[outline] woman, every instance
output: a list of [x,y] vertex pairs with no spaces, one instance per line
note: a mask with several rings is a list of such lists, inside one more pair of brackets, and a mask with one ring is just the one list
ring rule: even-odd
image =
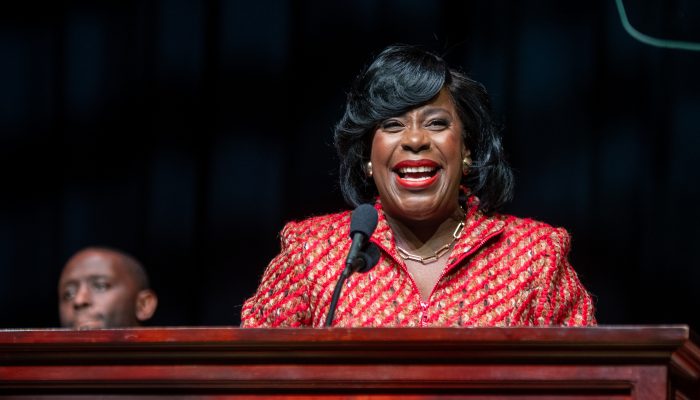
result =
[[[348,96],[345,114],[335,129],[335,144],[341,160],[340,171],[342,193],[352,206],[371,201],[379,213],[378,225],[370,240],[382,250],[378,264],[370,272],[354,274],[345,282],[332,326],[354,327],[373,326],[539,326],[556,325],[579,326],[596,324],[591,299],[567,260],[570,239],[566,231],[536,221],[498,214],[494,211],[511,197],[513,175],[505,162],[498,133],[491,118],[489,100],[483,86],[445,64],[441,58],[413,46],[393,46],[384,50],[357,79]],[[350,246],[349,227],[350,211],[288,223],[281,232],[282,251],[267,267],[257,293],[243,305],[242,320],[243,327],[323,327],[333,291]]]

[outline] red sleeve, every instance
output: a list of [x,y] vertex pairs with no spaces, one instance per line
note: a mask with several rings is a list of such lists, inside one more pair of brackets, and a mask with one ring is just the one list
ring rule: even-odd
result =
[[276,327],[298,327],[311,325],[311,314],[307,280],[305,273],[305,268],[302,258],[303,243],[300,239],[298,233],[298,223],[290,222],[283,229],[281,233],[281,252],[270,262],[265,271],[261,282],[255,294],[244,303],[241,318],[241,327],[251,328]]
[[535,325],[547,326],[551,325],[570,326],[587,326],[596,325],[592,297],[583,286],[568,259],[568,255],[570,248],[570,236],[564,229],[555,228],[547,238],[547,246],[551,249],[547,252],[548,256],[544,270],[545,276],[544,289],[539,297],[535,315]]

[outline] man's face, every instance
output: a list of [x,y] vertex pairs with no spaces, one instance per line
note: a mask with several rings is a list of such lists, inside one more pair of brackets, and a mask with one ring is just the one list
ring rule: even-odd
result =
[[59,310],[62,327],[78,329],[111,328],[136,326],[139,324],[136,315],[136,304],[139,291],[134,278],[129,274],[129,270],[123,263],[119,255],[99,250],[85,250],[71,258],[62,273],[59,283]]

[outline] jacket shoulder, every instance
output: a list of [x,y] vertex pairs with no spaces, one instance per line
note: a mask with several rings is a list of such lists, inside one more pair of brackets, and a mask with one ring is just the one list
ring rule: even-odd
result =
[[506,223],[504,230],[505,236],[516,237],[521,237],[528,241],[536,241],[543,240],[549,242],[554,246],[561,250],[565,250],[569,248],[570,244],[570,233],[564,228],[560,227],[556,227],[544,222],[529,218],[523,218],[507,215],[499,215],[495,218],[502,218]]
[[284,245],[293,241],[300,240],[306,241],[309,239],[328,236],[329,233],[334,233],[335,236],[345,236],[349,235],[350,211],[343,211],[341,212],[311,217],[297,221],[287,222],[279,235]]

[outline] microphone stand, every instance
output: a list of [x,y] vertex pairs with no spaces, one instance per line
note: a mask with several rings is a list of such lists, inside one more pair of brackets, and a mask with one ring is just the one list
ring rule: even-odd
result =
[[380,257],[378,247],[373,243],[368,243],[365,251],[358,253],[356,258],[352,262],[347,263],[338,280],[334,289],[328,314],[324,326],[327,327],[331,327],[340,294],[345,281],[353,273],[358,271],[362,272],[366,272],[376,265]]
[[340,294],[345,281],[350,275],[348,266],[346,267],[341,274],[335,286],[331,301],[329,312],[326,319],[324,326],[327,327],[331,327]]
[[324,326],[329,327],[332,325],[333,318],[342,287],[344,282],[353,272],[360,271],[364,272],[375,266],[379,259],[379,250],[377,246],[372,243],[367,243],[373,232],[376,228],[378,217],[377,212],[373,206],[369,204],[361,204],[352,213],[350,224],[350,236],[352,241],[348,255],[346,259],[345,266],[336,284],[332,298],[328,315]]

